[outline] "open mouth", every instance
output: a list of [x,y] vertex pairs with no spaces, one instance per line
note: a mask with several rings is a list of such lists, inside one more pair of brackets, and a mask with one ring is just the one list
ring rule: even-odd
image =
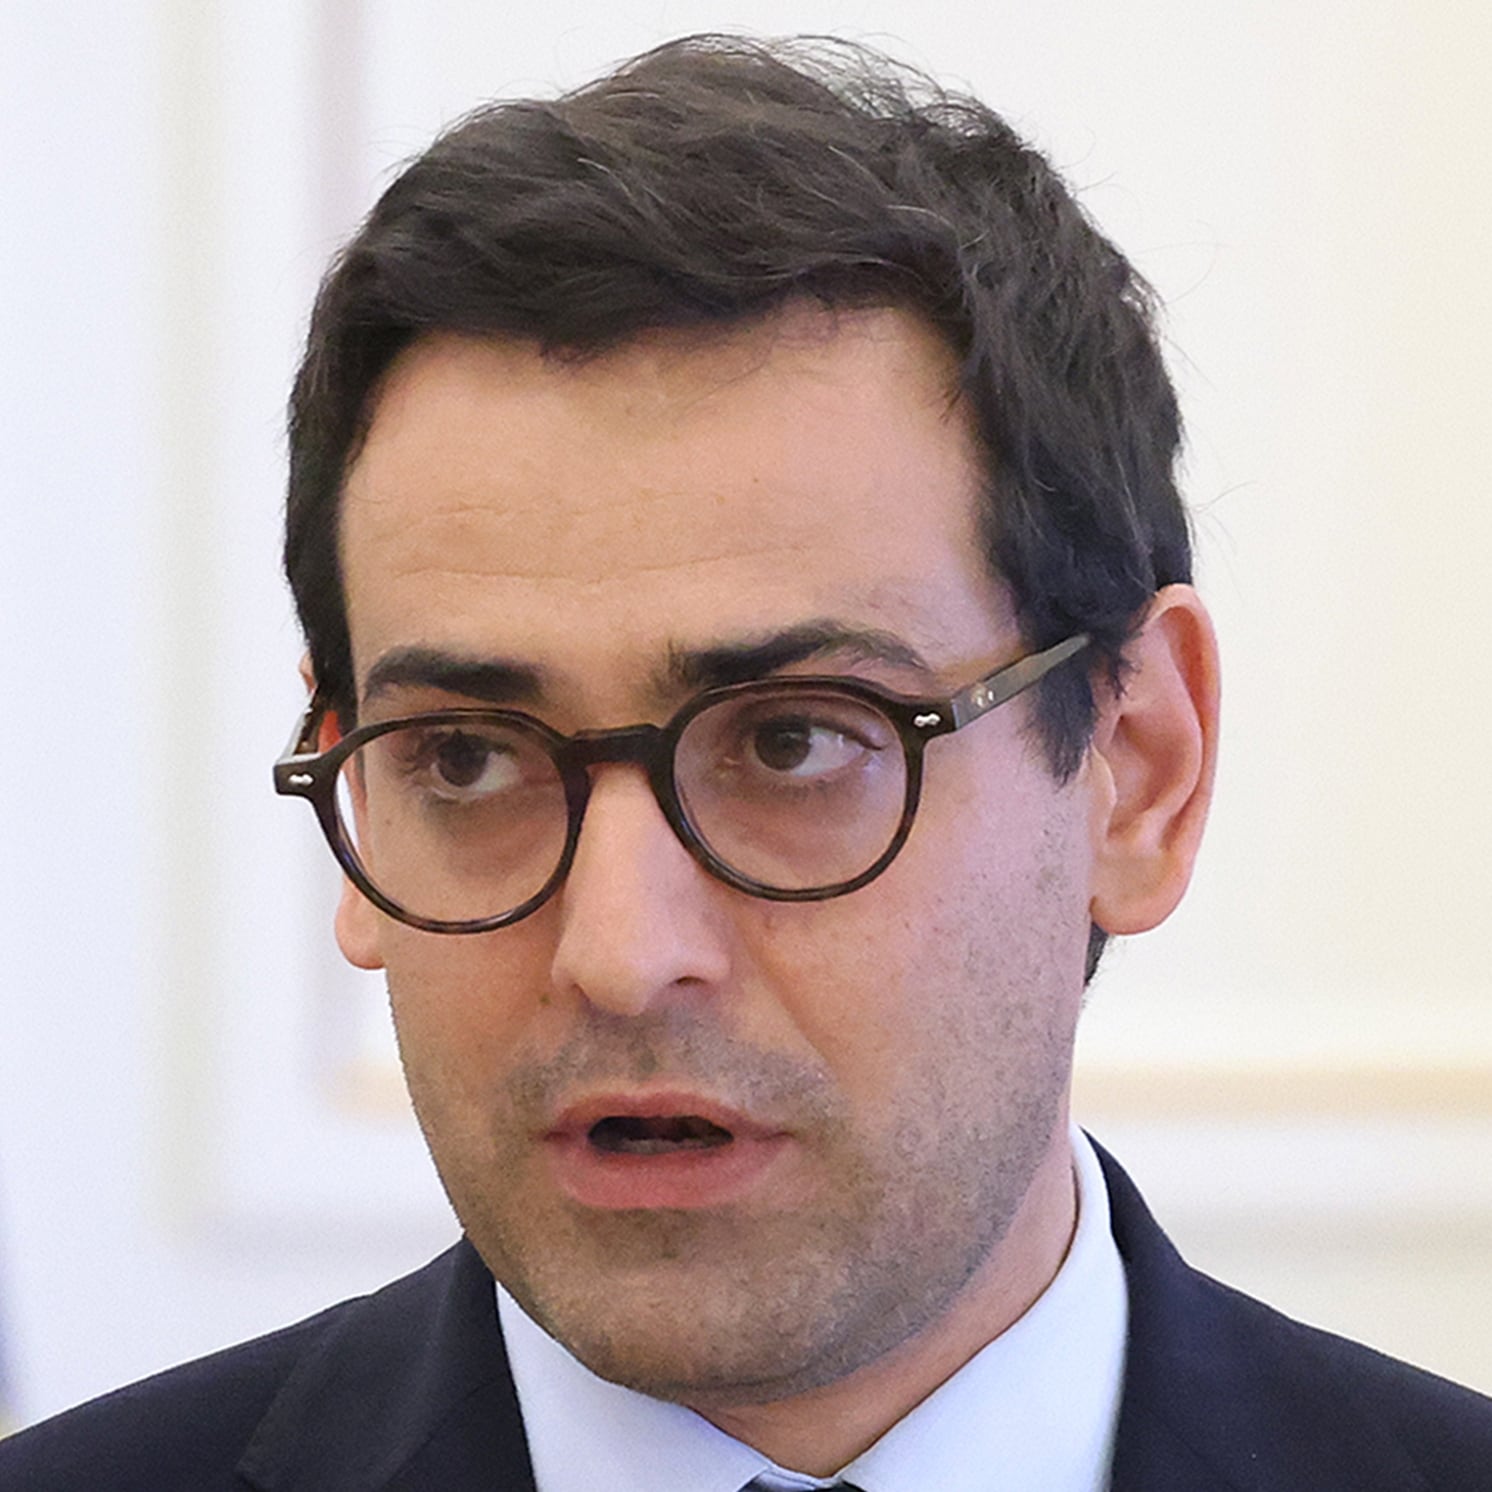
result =
[[792,1177],[796,1146],[793,1134],[751,1113],[688,1091],[594,1094],[562,1108],[542,1138],[546,1164],[561,1194],[583,1209],[618,1213],[728,1208],[746,1204],[776,1176]]
[[594,1123],[587,1133],[588,1144],[601,1151],[613,1154],[647,1156],[716,1148],[730,1144],[733,1138],[730,1131],[700,1116],[686,1114],[671,1116],[608,1116]]

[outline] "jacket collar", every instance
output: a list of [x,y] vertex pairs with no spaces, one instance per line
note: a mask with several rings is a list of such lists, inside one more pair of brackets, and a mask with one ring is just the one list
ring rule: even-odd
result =
[[1189,1268],[1156,1223],[1127,1175],[1102,1148],[1095,1145],[1109,1186],[1113,1231],[1126,1267],[1130,1300],[1130,1331],[1111,1492],[1190,1492],[1204,1486],[1217,1492],[1274,1492],[1287,1488],[1352,1488],[1354,1492],[1424,1492],[1428,1482],[1394,1435],[1344,1389],[1332,1388],[1336,1350],[1362,1352],[1299,1324]]
[[534,1492],[521,1418],[498,1328],[491,1275],[465,1239],[422,1270],[365,1299],[327,1313],[326,1324],[287,1377],[239,1463],[238,1474],[260,1492],[411,1492],[415,1489],[483,1487],[499,1492]]

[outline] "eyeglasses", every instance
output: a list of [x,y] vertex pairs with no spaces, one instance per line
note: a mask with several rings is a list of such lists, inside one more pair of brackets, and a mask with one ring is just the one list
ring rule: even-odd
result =
[[692,698],[667,722],[562,735],[531,715],[506,709],[460,708],[386,720],[356,728],[323,753],[314,750],[328,706],[314,697],[273,774],[277,793],[310,799],[333,854],[357,888],[387,914],[413,927],[437,933],[477,933],[511,925],[538,909],[562,884],[575,855],[595,765],[625,762],[643,767],[666,820],[695,859],[718,879],[753,896],[782,901],[826,900],[856,890],[884,872],[908,838],[920,794],[925,743],[963,728],[1024,691],[1089,644],[1081,633],[1001,668],[947,698],[911,698],[850,678],[789,676],[713,688]]

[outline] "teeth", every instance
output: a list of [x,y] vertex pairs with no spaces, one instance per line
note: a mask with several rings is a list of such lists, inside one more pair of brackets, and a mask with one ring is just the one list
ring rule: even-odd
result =
[[698,1115],[675,1116],[612,1116],[601,1120],[592,1126],[588,1136],[591,1144],[606,1152],[642,1155],[664,1154],[684,1149],[706,1149],[728,1144],[732,1138],[730,1132]]

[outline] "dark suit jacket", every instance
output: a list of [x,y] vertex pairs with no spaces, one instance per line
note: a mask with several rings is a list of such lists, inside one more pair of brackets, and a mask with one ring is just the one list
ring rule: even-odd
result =
[[[0,1443],[0,1492],[493,1492],[533,1492],[524,1435],[495,1314],[491,1278],[465,1241],[416,1274],[290,1328],[123,1389]],[[1101,1153],[1110,1188],[1114,1232],[1126,1264],[1132,1306],[1127,1368],[1113,1476],[1115,1492],[1492,1492],[1492,1401],[1339,1338],[1302,1326],[1188,1268],[1174,1250],[1117,1164]]]

